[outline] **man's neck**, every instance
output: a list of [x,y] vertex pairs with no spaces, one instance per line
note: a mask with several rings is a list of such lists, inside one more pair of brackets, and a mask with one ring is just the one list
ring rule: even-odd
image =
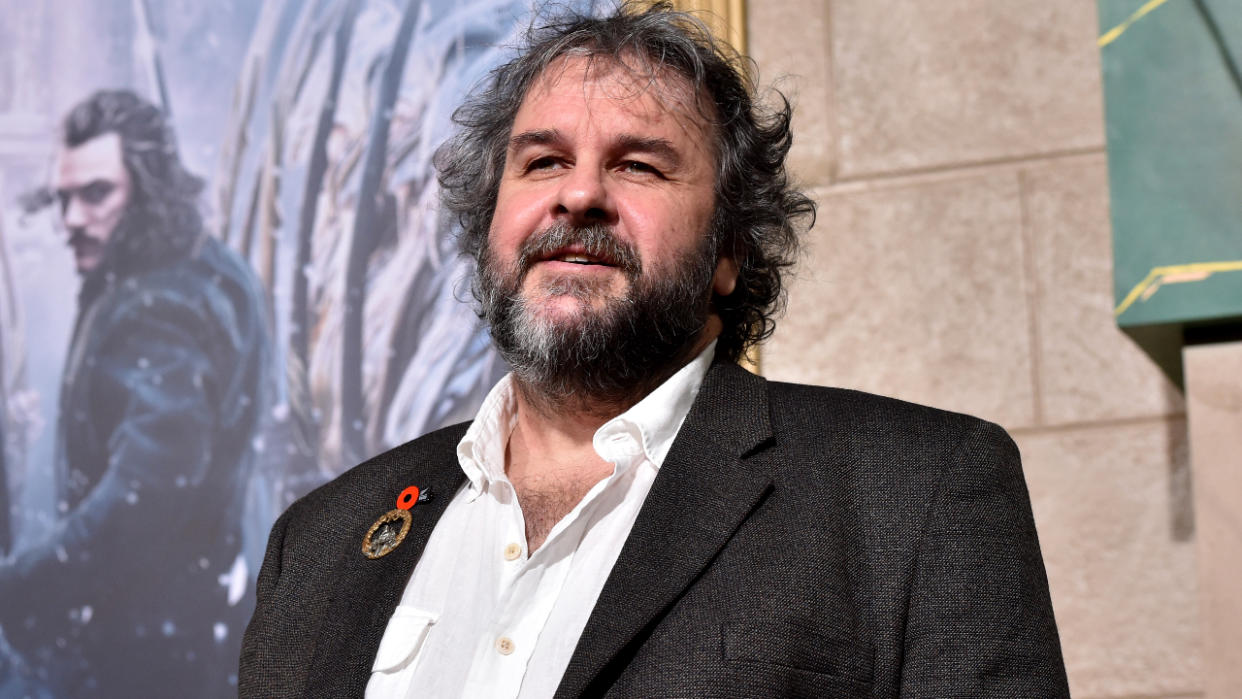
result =
[[592,447],[594,434],[606,421],[623,411],[596,405],[589,409],[573,410],[563,406],[550,410],[536,398],[532,401],[527,388],[518,385],[515,394],[516,409],[515,422],[506,450],[506,471],[510,480],[516,484],[528,482],[553,480],[563,482],[575,480],[581,475],[601,470],[605,464]]
[[520,438],[531,453],[543,455],[590,450],[594,434],[604,423],[626,411],[699,355],[719,334],[719,329],[713,326],[676,363],[657,376],[653,376],[631,395],[621,399],[609,397],[575,396],[568,399],[547,400],[537,387],[523,382],[514,375],[516,407],[516,423],[511,439]]
[[639,394],[624,403],[598,401],[571,407],[563,403],[553,406],[540,401],[530,386],[515,383],[515,423],[505,450],[505,467],[507,476],[517,492],[526,522],[529,552],[540,546],[552,526],[578,502],[592,486],[610,475],[614,467],[594,450],[594,435],[604,423],[628,409],[696,357],[716,337],[713,333],[697,343],[681,362],[672,367]]
[[528,551],[533,552],[541,546],[553,527],[575,506],[596,483],[608,477],[613,466],[600,457],[593,447],[593,436],[606,419],[596,414],[562,412],[554,414],[532,409],[521,398],[522,392],[518,391],[516,420],[505,451],[506,473],[515,490],[523,514]]

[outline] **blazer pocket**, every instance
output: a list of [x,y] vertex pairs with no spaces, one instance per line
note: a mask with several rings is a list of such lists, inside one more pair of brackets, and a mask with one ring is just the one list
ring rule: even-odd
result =
[[823,674],[868,684],[873,680],[873,651],[871,646],[832,629],[812,630],[789,624],[733,620],[724,622],[722,630],[722,645],[726,661],[741,661],[768,664]]
[[417,655],[430,628],[438,618],[436,614],[407,606],[398,606],[391,618],[381,640],[372,669],[373,673],[392,673],[400,671],[409,665]]

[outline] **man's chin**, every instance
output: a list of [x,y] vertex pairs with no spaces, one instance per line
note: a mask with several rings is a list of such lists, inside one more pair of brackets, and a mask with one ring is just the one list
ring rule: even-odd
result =
[[593,305],[602,305],[610,297],[628,293],[628,284],[610,274],[592,273],[579,275],[567,274],[541,275],[530,275],[524,281],[521,294],[530,302],[555,302],[559,300],[576,300],[582,302],[589,302]]
[[585,298],[570,294],[545,294],[540,298],[524,303],[528,317],[546,323],[575,323],[580,322],[589,315],[601,313],[608,306],[608,300],[600,296]]
[[103,256],[103,245],[96,245],[89,239],[74,242],[69,246],[73,253],[77,272],[81,275],[87,275],[101,264]]
[[78,274],[84,276],[95,270],[100,264],[100,256],[80,257],[76,258],[76,266]]

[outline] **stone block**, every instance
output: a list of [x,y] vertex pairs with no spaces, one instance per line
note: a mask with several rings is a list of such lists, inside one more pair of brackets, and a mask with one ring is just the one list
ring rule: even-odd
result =
[[1043,422],[1052,424],[1158,415],[1184,412],[1184,404],[1180,393],[1147,355],[1117,327],[1114,321],[1107,165],[1103,155],[1030,169],[1022,172],[1022,189],[1036,275],[1036,315],[1038,326],[1038,373]]
[[1010,158],[1104,146],[1103,120],[1095,3],[1069,0],[1017,4],[990,0],[939,0],[935,2],[909,2],[905,0],[831,0],[830,11],[832,75],[840,176],[854,178],[873,174]]
[[1184,350],[1191,455],[1193,477],[1200,597],[1203,625],[1206,697],[1213,699],[1242,696],[1242,597],[1238,594],[1242,575],[1242,488],[1242,392],[1242,341],[1189,347]]
[[1128,424],[1020,433],[1015,435],[1021,450],[1046,566],[1072,692],[1075,697],[1158,696],[1202,691],[1203,670],[1188,463],[1185,420],[1178,418],[1157,418]]
[[791,283],[788,311],[762,354],[763,373],[770,378],[855,388],[975,414],[1011,427],[1033,423],[1033,387],[1030,358],[1030,323],[1025,280],[1017,176],[1011,171],[820,196],[819,221],[808,237],[808,248]]
[[830,104],[831,85],[828,52],[827,6],[824,0],[794,0],[790,2],[751,2],[747,8],[748,53],[758,64],[761,87],[771,85],[786,95],[794,105],[794,142],[787,162],[793,176],[806,185],[827,184],[832,176],[834,137]]

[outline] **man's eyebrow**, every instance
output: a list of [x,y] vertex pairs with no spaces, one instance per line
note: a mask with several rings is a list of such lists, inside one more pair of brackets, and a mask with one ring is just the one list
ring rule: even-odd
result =
[[540,145],[559,144],[563,140],[559,132],[555,129],[542,129],[526,131],[511,137],[508,146],[510,151],[517,151],[525,147],[535,145]]
[[116,186],[116,182],[101,177],[93,179],[83,184],[65,187],[59,187],[52,190],[57,196],[67,196],[81,192],[91,188],[99,188],[103,187],[112,188]]
[[[615,139],[611,149],[618,153],[646,153],[661,157],[674,167],[680,164],[682,160],[680,153],[667,139],[623,134]],[[564,140],[560,132],[555,129],[537,129],[523,132],[509,138],[509,151],[514,152],[531,145],[562,145]]]
[[671,166],[675,167],[681,164],[682,158],[679,152],[670,141],[662,138],[627,135],[622,135],[616,139],[613,147],[616,152],[623,153],[644,153],[654,155],[663,159]]

